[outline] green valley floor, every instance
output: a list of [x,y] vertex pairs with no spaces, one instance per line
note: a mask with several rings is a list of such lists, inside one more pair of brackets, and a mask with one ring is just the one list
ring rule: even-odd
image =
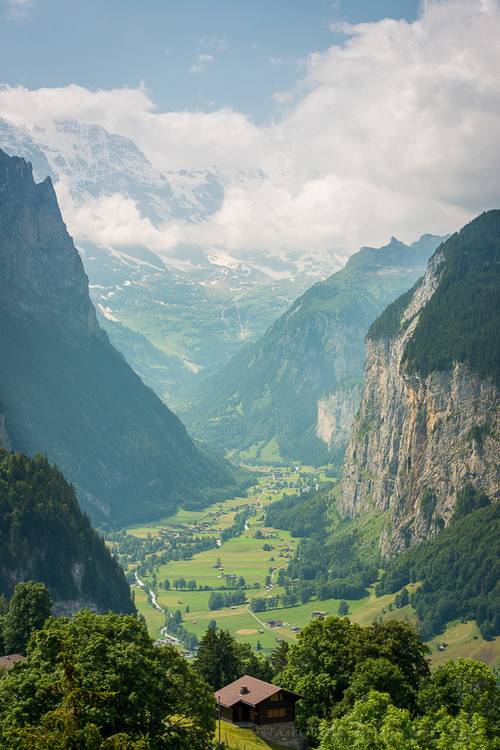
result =
[[[278,572],[294,554],[299,540],[285,531],[265,526],[265,509],[269,504],[316,482],[337,481],[326,477],[325,470],[302,466],[277,469],[270,467],[259,467],[260,478],[246,497],[238,497],[214,504],[200,511],[179,510],[175,515],[158,522],[127,528],[127,534],[146,541],[155,541],[159,539],[216,537],[234,523],[237,512],[245,509],[248,514],[245,528],[240,535],[221,542],[220,546],[196,553],[189,559],[156,564],[139,578],[145,586],[133,585],[136,606],[145,618],[151,635],[157,639],[165,622],[165,614],[161,609],[182,612],[184,629],[200,638],[214,619],[217,626],[228,630],[238,640],[268,653],[282,640],[294,642],[297,632],[310,622],[317,611],[337,616],[340,599],[314,600],[292,607],[280,607],[257,613],[251,611],[250,602],[253,597],[270,598],[284,594],[284,588],[276,584]],[[500,667],[500,639],[485,642],[474,622],[451,622],[444,633],[430,642],[432,664],[438,664],[448,659],[464,656],[483,660],[492,666]],[[394,594],[378,597],[371,588],[365,599],[348,601],[350,619],[365,626],[374,621],[396,618],[416,621],[411,605],[398,609],[393,606]],[[174,581],[195,581],[197,588],[221,586],[227,574],[244,578],[247,586],[247,602],[211,611],[208,606],[211,591],[173,589]],[[140,561],[128,562],[129,574],[136,570]],[[159,609],[153,605],[149,591],[154,592]],[[268,623],[272,620],[282,622],[275,628]],[[163,588],[166,578],[170,583],[170,591]]]

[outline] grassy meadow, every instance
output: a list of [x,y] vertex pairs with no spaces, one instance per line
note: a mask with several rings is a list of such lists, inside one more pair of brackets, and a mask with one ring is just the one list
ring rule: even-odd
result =
[[[259,468],[261,477],[246,497],[236,497],[198,511],[180,510],[174,515],[153,523],[127,528],[129,534],[143,539],[156,537],[180,526],[199,529],[200,525],[213,519],[213,513],[217,513],[216,526],[221,530],[232,526],[237,510],[244,506],[254,506],[254,513],[248,518],[247,527],[240,536],[228,539],[220,547],[194,554],[192,559],[173,561],[155,567],[157,585],[153,586],[159,605],[172,611],[179,610],[183,613],[183,626],[201,639],[212,619],[220,627],[228,630],[238,640],[270,652],[279,640],[293,641],[297,638],[292,628],[304,628],[313,618],[313,612],[317,610],[337,616],[340,599],[315,600],[289,608],[280,607],[253,614],[248,603],[255,597],[269,597],[282,594],[284,590],[275,584],[277,571],[287,565],[288,555],[292,556],[300,540],[292,538],[288,532],[263,526],[265,506],[295,491],[300,478],[313,473],[321,481],[327,481],[325,473],[311,467],[301,467],[300,471],[279,469],[279,480],[273,479],[273,467]],[[494,666],[500,666],[499,638],[487,643],[481,636],[474,622],[462,623],[449,623],[444,633],[429,642],[432,663],[436,665],[449,659],[464,656],[481,659]],[[223,574],[243,576],[248,585],[261,584],[259,589],[247,589],[247,603],[212,611],[207,608],[211,591],[165,590],[163,583],[167,578],[171,584],[177,579],[195,580],[198,587],[223,585]],[[415,623],[415,612],[409,605],[400,609],[393,607],[395,594],[376,597],[372,586],[367,597],[359,600],[348,600],[350,620],[366,626],[376,620],[402,619]],[[145,618],[151,635],[156,638],[165,622],[165,615],[153,607],[146,592],[134,585],[135,604]],[[285,624],[278,628],[269,628],[267,620],[280,620]],[[266,576],[271,575],[273,584],[271,589],[264,588]],[[145,574],[144,579],[148,587],[152,586],[151,577]],[[223,567],[223,573],[215,566],[219,559]],[[273,547],[272,551],[262,549],[266,543]],[[444,651],[439,648],[443,642],[447,644]],[[417,584],[406,587],[412,592]],[[257,529],[263,535],[256,539]]]

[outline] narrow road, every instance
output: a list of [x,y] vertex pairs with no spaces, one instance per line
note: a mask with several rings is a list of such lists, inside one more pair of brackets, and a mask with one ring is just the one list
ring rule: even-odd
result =
[[[269,631],[274,631],[277,629],[271,627],[257,617],[257,616],[250,608],[250,603],[245,607],[245,611],[255,619],[261,626]],[[285,633],[280,632],[280,636],[282,636],[292,641],[295,641],[295,638]]]

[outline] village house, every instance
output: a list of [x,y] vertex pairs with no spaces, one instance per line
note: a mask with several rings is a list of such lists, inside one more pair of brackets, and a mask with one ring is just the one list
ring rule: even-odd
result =
[[325,619],[323,618],[327,617],[328,613],[323,611],[313,611],[311,616],[314,618],[321,619]]
[[267,741],[297,750],[303,750],[305,743],[304,739],[295,727],[295,705],[300,696],[292,692],[267,682],[246,675],[215,693],[219,714],[219,721],[224,720],[242,726],[252,728],[261,737]]
[[16,653],[5,655],[6,656],[0,656],[0,668],[7,669],[11,668],[15,663],[26,660],[23,655]]

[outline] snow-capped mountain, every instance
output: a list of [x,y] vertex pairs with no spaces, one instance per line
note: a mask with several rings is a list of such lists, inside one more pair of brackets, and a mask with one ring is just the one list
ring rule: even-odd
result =
[[[35,179],[42,180],[50,174],[58,193],[66,189],[76,207],[85,206],[90,200],[118,194],[133,201],[140,215],[157,227],[169,222],[197,223],[206,220],[221,207],[227,183],[236,179],[260,180],[266,177],[261,172],[228,174],[216,168],[209,170],[180,170],[163,173],[156,169],[132,140],[110,132],[99,125],[67,120],[55,120],[28,128],[0,118],[0,147],[10,155],[20,155],[32,162]],[[312,277],[311,283],[317,279],[324,278],[342,266],[345,260],[334,253],[314,256],[305,249],[301,257],[277,257],[270,253],[247,254],[243,261],[216,247],[205,248],[196,246],[178,245],[171,251],[161,253],[168,266],[201,282],[209,283],[218,275],[223,282],[233,272],[260,280],[273,281],[301,274]],[[82,239],[76,232],[76,242]]]
[[189,171],[171,172],[168,177],[154,168],[142,152],[131,140],[109,132],[99,125],[67,120],[57,120],[34,127],[31,131],[0,118],[0,147],[8,153],[20,155],[32,161],[36,179],[42,179],[49,174],[56,183],[59,179],[65,182],[74,201],[78,204],[84,203],[89,197],[97,198],[118,193],[130,198],[136,203],[141,214],[155,223],[172,219],[187,221],[201,221],[220,206],[223,196],[223,182],[220,175],[207,171]]
[[[154,232],[182,222],[197,224],[207,220],[222,204],[226,184],[235,180],[261,180],[265,177],[261,172],[229,174],[218,170],[183,170],[162,172],[156,169],[132,140],[109,132],[100,125],[67,120],[45,121],[29,128],[0,118],[0,147],[10,155],[22,156],[32,163],[35,179],[40,182],[48,175],[52,178],[67,223],[82,257],[90,282],[91,293],[102,323],[113,341],[148,384],[170,403],[182,402],[194,379],[203,376],[217,367],[245,342],[256,339],[308,287],[341,267],[346,260],[334,254],[315,255],[305,251],[301,257],[278,257],[270,253],[254,252],[241,259],[216,246],[204,247],[180,243],[170,249],[157,251],[141,232],[133,245],[125,227],[121,232],[122,242],[96,240],[80,232],[82,224],[73,218],[92,210],[94,220],[111,222],[119,231],[121,218],[119,213],[101,211],[102,201],[118,194],[121,200],[132,202],[140,222]],[[152,346],[145,357],[146,341]]]

